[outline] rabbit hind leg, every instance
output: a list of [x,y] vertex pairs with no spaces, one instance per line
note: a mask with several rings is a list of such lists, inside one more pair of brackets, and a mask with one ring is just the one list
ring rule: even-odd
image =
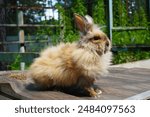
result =
[[36,84],[40,87],[44,89],[47,89],[53,87],[53,79],[52,79],[47,76],[43,76],[40,78],[35,78],[33,79],[35,83]]
[[95,79],[91,78],[82,78],[84,77],[80,78],[78,82],[78,86],[84,88],[82,89],[86,91],[84,92],[87,92],[89,96],[94,97],[100,97],[100,95],[102,92],[99,88],[95,88],[94,85],[94,83]]

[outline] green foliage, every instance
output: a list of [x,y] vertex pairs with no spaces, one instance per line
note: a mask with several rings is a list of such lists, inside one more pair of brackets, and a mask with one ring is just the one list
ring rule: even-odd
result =
[[69,35],[67,34],[70,34],[73,29],[71,22],[71,20],[68,15],[68,14],[71,15],[69,13],[65,12],[65,8],[60,5],[62,4],[56,4],[56,8],[58,9],[61,19],[60,20],[60,24],[63,25],[63,36],[62,41],[66,42],[66,40],[69,40],[67,36]]
[[[85,3],[86,0],[67,0],[65,1],[61,0],[61,1],[56,4],[55,5],[56,10],[57,9],[60,16],[61,17],[57,20],[53,19],[39,22],[41,24],[48,25],[46,24],[51,24],[55,25],[56,24],[60,26],[60,27],[54,28],[41,28],[40,26],[36,32],[37,37],[36,39],[37,41],[42,39],[40,35],[46,35],[50,36],[53,45],[55,45],[61,41],[64,42],[71,42],[75,41],[79,39],[79,35],[74,23],[74,19],[73,14],[76,13],[83,15],[87,14],[87,7]],[[127,5],[126,0],[113,0],[113,26],[116,27],[126,27],[130,26],[139,27],[139,26],[144,27],[148,27],[148,23],[147,18],[145,11],[145,10],[142,5],[137,10],[135,6],[135,8],[129,9]],[[128,45],[143,44],[150,45],[150,31],[148,30],[136,30],[132,31],[113,31],[113,45],[119,45],[124,46]],[[114,56],[114,58],[113,63],[116,64],[126,62],[134,61],[143,59],[150,58],[150,54],[147,52],[136,51],[138,52],[120,52]],[[94,0],[93,5],[92,3],[93,10],[93,14],[92,15],[95,23],[102,25],[106,25],[106,16],[105,1],[103,0]],[[13,66],[17,66],[19,60],[20,59],[16,58],[16,61],[12,64],[12,68],[14,68]],[[29,15],[33,13],[27,12],[30,14],[24,14],[29,16],[27,17],[32,17],[35,15]],[[43,11],[39,11],[39,15],[43,15]],[[131,10],[131,14],[130,14],[128,10]],[[40,0],[38,1],[42,1],[44,0]],[[32,21],[28,21],[26,22],[30,22]],[[62,29],[61,27],[62,25],[63,27]]]
[[[87,13],[87,9],[84,0],[75,0],[68,2],[68,4],[64,3],[59,3],[55,5],[58,10],[61,17],[60,20],[60,24],[64,25],[63,32],[63,37],[62,41],[65,42],[70,42],[75,41],[77,40],[79,36],[75,28],[73,20],[73,13],[77,13],[81,15],[85,15]],[[125,27],[132,26],[136,27],[137,26],[148,27],[148,22],[146,16],[145,10],[142,6],[138,9],[130,8],[132,14],[129,14],[129,11],[127,11],[127,4],[125,0],[114,0],[113,3],[113,23],[114,27]],[[129,45],[144,44],[149,45],[150,43],[150,32],[147,30],[136,30],[134,31],[113,31],[113,45],[120,45],[124,46]],[[143,52],[139,51],[135,54],[132,52],[120,52],[116,55],[114,57],[114,64],[115,64],[132,61],[139,60],[146,58],[150,57],[149,56],[147,52]],[[95,23],[102,25],[106,25],[106,12],[104,2],[103,0],[94,0],[93,9],[93,18]],[[55,41],[56,44],[59,41]],[[141,57],[139,56],[144,55]],[[81,3],[79,4],[76,3]]]
[[[132,1],[128,1],[128,3],[124,0],[114,0],[113,3],[113,26],[116,27],[141,27],[139,26],[148,28],[148,23],[146,13],[144,7],[144,5],[140,5],[140,7],[136,6],[138,4],[136,0],[134,3]],[[150,31],[148,30],[134,30],[128,31],[130,30],[127,30],[123,31],[113,31],[113,45],[127,46],[128,45],[135,45],[139,44],[146,45],[150,45]],[[149,52],[139,51],[129,52],[131,51],[127,51],[125,52],[118,52],[118,53],[114,55],[113,63],[116,64],[124,63],[139,60],[146,59],[150,58],[150,56]],[[128,12],[127,10],[128,8]]]
[[122,5],[121,0],[114,0],[113,3],[113,15],[114,13],[113,17],[114,21],[113,19],[113,25],[116,26],[120,26],[121,24],[121,20],[122,16],[121,18],[122,10]]
[[150,52],[140,51],[133,51],[135,52],[131,51],[133,52],[127,51],[125,52],[118,52],[118,53],[114,55],[113,60],[113,64],[118,64],[130,62],[141,60],[145,59],[149,59],[150,57]]
[[147,27],[148,26],[148,22],[147,17],[145,11],[143,7],[140,7],[139,12],[139,18],[140,26]]
[[84,16],[86,14],[87,10],[85,5],[85,1],[83,0],[74,0],[72,1],[72,5],[71,12],[73,13],[77,13]]
[[[114,26],[121,26],[125,27],[129,26],[134,27],[139,27],[139,26],[148,28],[148,23],[146,14],[144,9],[141,5],[139,8],[140,9],[134,9],[133,11],[133,7],[130,15],[127,11],[126,12],[127,7],[125,2],[123,2],[120,0],[115,0],[114,3]],[[148,30],[133,30],[131,31],[114,31],[113,34],[113,45],[128,45],[143,44],[150,45],[150,31]]]
[[135,45],[137,44],[150,45],[150,32],[147,30],[138,30],[134,31],[123,31],[119,33],[120,32],[114,31],[113,34],[113,45]]
[[116,26],[127,26],[128,22],[128,15],[126,6],[125,2],[124,2],[120,0],[114,0],[113,3],[113,18],[114,18],[113,22],[114,20],[113,25]]
[[94,7],[93,10],[93,18],[95,23],[98,24],[102,25],[106,25],[106,16],[104,6],[104,1],[102,0],[97,0],[95,4],[92,6]]
[[[67,5],[63,5],[59,3],[55,5],[59,12],[61,18],[60,20],[60,24],[64,25],[63,26],[63,37],[62,41],[65,42],[72,42],[78,40],[79,37],[74,25],[73,18],[73,14],[76,13],[80,14],[81,15],[85,15],[86,11],[85,4],[84,6],[84,1],[82,0],[73,0],[75,1],[71,1],[71,3],[69,7]],[[76,4],[79,3],[81,4]]]
[[9,68],[12,70],[19,70],[20,69],[20,65],[21,57],[20,55],[17,55],[15,61],[9,65]]
[[139,26],[140,22],[139,21],[139,16],[137,11],[135,11],[135,13],[133,15],[133,24],[131,25],[135,26]]

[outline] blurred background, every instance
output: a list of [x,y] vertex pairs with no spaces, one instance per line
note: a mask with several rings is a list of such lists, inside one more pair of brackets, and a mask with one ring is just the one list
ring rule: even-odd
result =
[[79,34],[75,27],[73,15],[75,12],[81,15],[85,15],[87,14],[93,17],[94,20],[109,37],[112,41],[113,46],[112,51],[114,55],[113,58],[113,64],[117,64],[135,61],[139,60],[150,59],[150,0],[0,0],[0,70],[20,70],[20,63],[23,63],[25,68],[22,69],[27,69],[32,62],[34,58],[38,56],[40,51],[46,47],[49,46],[55,45],[61,42],[68,42],[77,41],[79,38]]

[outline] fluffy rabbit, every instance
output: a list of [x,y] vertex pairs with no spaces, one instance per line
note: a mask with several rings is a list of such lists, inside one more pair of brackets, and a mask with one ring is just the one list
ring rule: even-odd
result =
[[70,43],[65,43],[67,44],[61,43],[56,46],[47,48],[47,49],[42,52],[41,53],[39,58],[36,58],[30,68],[30,73],[32,78],[37,84],[42,86],[45,87],[51,87],[55,86],[64,87],[77,86],[88,92],[89,95],[94,97],[99,95],[101,91],[93,87],[94,81],[102,75],[106,73],[111,61],[111,53],[110,51],[111,45],[110,41],[106,35],[94,24],[93,20],[90,16],[86,15],[87,16],[83,17],[77,14],[75,14],[75,23],[81,34],[80,40],[78,42]]

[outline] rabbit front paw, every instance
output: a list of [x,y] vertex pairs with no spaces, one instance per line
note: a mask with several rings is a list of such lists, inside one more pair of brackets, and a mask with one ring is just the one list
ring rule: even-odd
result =
[[102,93],[103,92],[99,89],[98,88],[94,89],[97,95],[93,96],[96,98],[100,98],[100,97]]
[[89,93],[90,96],[95,98],[99,98],[102,93],[102,91],[101,90],[97,88],[95,90],[93,87],[89,87],[84,89]]

